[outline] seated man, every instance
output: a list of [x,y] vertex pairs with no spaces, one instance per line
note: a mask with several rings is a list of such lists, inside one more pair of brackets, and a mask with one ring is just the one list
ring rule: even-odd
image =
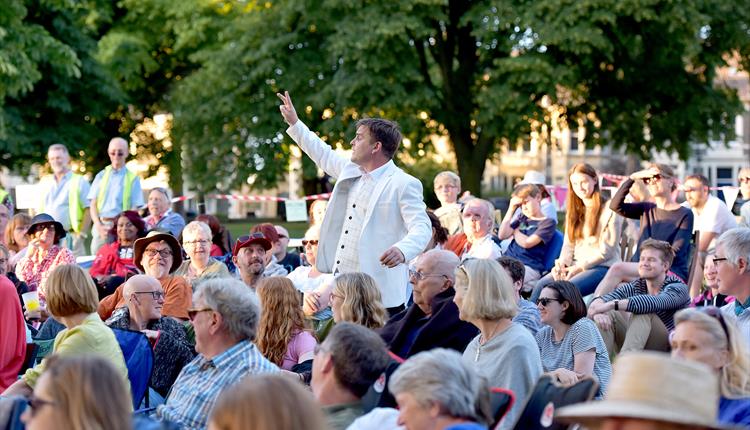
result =
[[[175,237],[167,233],[161,233],[157,231],[151,231],[146,237],[136,240],[134,244],[134,261],[138,269],[146,274],[155,278],[159,281],[164,292],[164,302],[161,314],[183,320],[188,320],[187,310],[191,302],[191,287],[183,277],[171,275],[182,264],[182,250]],[[123,296],[123,284],[116,289],[114,293],[106,297],[100,302],[97,310],[103,321],[111,317],[115,309],[122,309],[127,305]]]
[[272,246],[271,251],[265,254],[265,267],[264,272],[265,276],[285,276],[289,273],[283,266],[279,264],[275,256],[275,254],[282,245],[280,238],[274,226],[269,223],[262,223],[255,226],[251,229],[251,233],[262,233]]
[[750,228],[733,228],[721,235],[717,241],[716,252],[713,260],[717,267],[718,291],[722,294],[734,296],[736,301],[726,304],[721,308],[724,318],[735,321],[746,341],[750,343]]
[[[524,289],[532,290],[537,279],[538,281],[545,270],[544,263],[547,251],[556,231],[557,220],[546,217],[541,209],[541,192],[537,186],[532,184],[526,184],[515,187],[508,211],[501,224],[498,235],[501,240],[512,239],[505,254],[507,256],[515,258],[522,262],[525,266],[524,283]],[[522,213],[514,219],[514,214],[520,206]]]
[[353,421],[364,413],[361,402],[362,397],[385,370],[390,360],[385,344],[377,334],[363,326],[347,322],[342,322],[335,325],[322,344],[316,347],[312,370],[311,388],[314,396],[323,408],[331,429],[340,430],[346,429]]
[[248,375],[278,372],[278,368],[264,357],[252,342],[255,337],[260,317],[259,302],[255,294],[238,281],[227,279],[214,279],[205,281],[194,295],[190,317],[195,330],[197,357],[183,368],[174,384],[165,403],[156,409],[156,418],[174,422],[186,429],[203,429],[207,426],[209,415],[220,393],[226,388]]
[[534,336],[542,325],[541,318],[538,307],[530,301],[524,299],[520,296],[520,292],[523,286],[525,267],[519,260],[511,257],[502,257],[497,260],[509,275],[512,279],[518,307],[518,313],[513,318],[513,322],[520,323],[530,331]]
[[399,357],[406,358],[419,352],[439,347],[448,348],[462,352],[466,346],[478,333],[475,326],[459,319],[458,309],[453,301],[455,293],[453,287],[455,280],[455,271],[461,261],[451,252],[443,250],[430,250],[419,257],[414,271],[410,271],[410,281],[413,286],[413,304],[403,311],[393,316],[380,331],[381,336],[391,351]]
[[[143,332],[152,344],[154,356],[154,365],[149,385],[161,398],[165,398],[181,369],[194,358],[195,352],[187,339],[185,330],[182,324],[172,318],[162,317],[162,307],[164,303],[164,293],[159,281],[149,275],[134,275],[123,286],[123,296],[127,307],[105,322],[111,328],[139,331]],[[151,393],[150,404],[154,405],[160,403]]]
[[274,249],[274,255],[279,264],[283,267],[290,273],[301,265],[301,259],[299,253],[292,251],[288,251],[288,247],[290,238],[287,229],[280,225],[275,225],[274,227],[279,238],[279,245],[277,249]]
[[[458,254],[461,259],[470,257],[495,259],[501,257],[501,250],[497,243],[493,240],[492,233],[494,222],[493,216],[494,208],[490,202],[482,199],[475,198],[467,202],[464,206],[462,214],[463,232],[466,238],[466,242],[462,250]],[[459,232],[456,236],[462,235]]]
[[271,275],[265,274],[265,261],[267,252],[272,248],[271,242],[267,240],[262,233],[252,233],[251,235],[238,238],[233,248],[233,256],[232,260],[238,269],[236,273],[244,284],[254,290],[261,279]]
[[641,244],[638,268],[640,278],[622,285],[610,293],[600,297],[595,297],[589,305],[588,316],[596,322],[611,356],[624,351],[652,350],[669,351],[668,332],[674,329],[673,317],[675,312],[689,305],[690,299],[687,286],[677,276],[668,274],[675,252],[669,243],[649,238]]
[[709,181],[705,176],[697,174],[688,176],[685,180],[683,185],[686,201],[683,205],[691,209],[694,219],[693,232],[700,231],[697,251],[700,255],[692,269],[696,274],[690,287],[691,298],[697,296],[701,291],[703,269],[706,255],[714,250],[716,238],[726,231],[737,226],[735,218],[724,202],[709,193]]
[[179,237],[185,225],[185,220],[180,214],[172,211],[171,206],[171,198],[168,191],[165,188],[157,187],[151,190],[148,195],[147,207],[150,214],[144,218],[148,230],[158,229],[162,231],[167,231],[175,237]]

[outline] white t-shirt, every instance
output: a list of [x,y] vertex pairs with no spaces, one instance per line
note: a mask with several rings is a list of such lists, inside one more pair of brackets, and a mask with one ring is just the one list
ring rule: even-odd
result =
[[[708,199],[699,215],[695,208],[691,208],[694,216],[694,221],[693,232],[697,231],[704,232],[715,232],[717,237],[729,229],[737,227],[737,223],[735,217],[725,203],[713,195],[709,195]],[[708,247],[711,251],[715,246],[715,238]],[[686,202],[684,207],[690,207]]]
[[475,258],[492,259],[496,259],[502,256],[502,253],[500,248],[492,239],[490,235],[488,235],[472,244],[470,249],[464,253],[463,258],[471,257]]

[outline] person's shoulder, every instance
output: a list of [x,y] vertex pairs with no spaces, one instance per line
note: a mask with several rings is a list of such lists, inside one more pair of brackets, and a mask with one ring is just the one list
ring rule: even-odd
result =
[[594,322],[589,318],[584,316],[572,324],[570,330],[575,333],[585,333],[589,334],[594,332],[598,330]]

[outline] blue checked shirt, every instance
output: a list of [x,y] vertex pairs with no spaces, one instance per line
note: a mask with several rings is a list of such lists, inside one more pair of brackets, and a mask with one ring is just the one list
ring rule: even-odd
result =
[[221,392],[230,386],[238,382],[247,375],[279,372],[278,367],[263,357],[257,348],[252,342],[245,340],[232,347],[209,361],[200,355],[182,369],[171,390],[164,405],[159,406],[156,411],[157,418],[178,423],[185,429],[203,429],[207,427],[209,415]]

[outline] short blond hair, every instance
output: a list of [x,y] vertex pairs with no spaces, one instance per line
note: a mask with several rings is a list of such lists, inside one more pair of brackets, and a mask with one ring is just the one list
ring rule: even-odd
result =
[[433,186],[437,185],[438,180],[445,178],[449,180],[460,190],[461,188],[461,180],[459,176],[455,173],[451,171],[440,171],[434,178],[433,182]]
[[82,269],[76,265],[68,264],[56,267],[48,276],[45,289],[47,308],[54,317],[64,317],[80,313],[90,314],[97,311],[98,303],[98,294],[91,277]]
[[462,319],[474,319],[497,320],[505,318],[513,318],[517,313],[517,306],[512,279],[499,263],[490,259],[468,259],[458,267],[456,274],[456,288],[466,287],[461,308]]

